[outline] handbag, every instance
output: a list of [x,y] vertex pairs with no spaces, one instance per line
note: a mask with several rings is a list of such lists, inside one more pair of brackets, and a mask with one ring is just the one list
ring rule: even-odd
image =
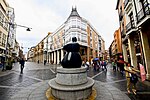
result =
[[137,83],[138,81],[138,76],[135,74],[131,73],[130,82],[133,83]]

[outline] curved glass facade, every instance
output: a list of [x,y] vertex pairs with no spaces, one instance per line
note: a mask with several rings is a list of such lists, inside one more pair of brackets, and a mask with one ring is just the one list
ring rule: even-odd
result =
[[71,42],[72,37],[76,37],[78,42],[88,43],[87,42],[87,32],[86,31],[87,27],[87,23],[85,21],[78,17],[71,17],[71,19],[70,17],[66,23],[65,28],[65,43],[67,44]]

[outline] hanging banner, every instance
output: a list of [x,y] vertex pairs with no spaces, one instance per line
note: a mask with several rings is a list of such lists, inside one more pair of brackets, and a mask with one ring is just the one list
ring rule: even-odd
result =
[[139,64],[140,68],[140,73],[142,82],[146,80],[146,74],[144,66],[141,64]]

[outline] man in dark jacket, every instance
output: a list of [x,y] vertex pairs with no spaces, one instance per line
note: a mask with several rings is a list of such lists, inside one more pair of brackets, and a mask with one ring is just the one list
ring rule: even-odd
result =
[[20,64],[21,72],[19,73],[23,74],[24,64],[25,64],[25,60],[23,58],[20,60]]

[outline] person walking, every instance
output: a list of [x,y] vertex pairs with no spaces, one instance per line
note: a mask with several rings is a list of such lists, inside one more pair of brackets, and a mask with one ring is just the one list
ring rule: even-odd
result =
[[116,62],[118,61],[114,60],[116,61],[112,61],[113,71],[116,71],[116,66],[117,66]]
[[94,67],[94,71],[96,71],[97,63],[94,59],[93,62],[92,66]]
[[124,64],[127,63],[123,60],[121,59],[116,62],[118,63],[117,66],[119,66],[121,75],[123,76],[124,74],[125,69],[124,68]]
[[132,89],[132,91],[136,96],[136,84],[138,80],[138,78],[136,74],[136,73],[141,71],[137,70],[130,65],[130,63],[126,63],[125,71],[126,71],[127,87],[127,91],[129,94],[130,92],[131,94],[130,89]]
[[24,64],[25,64],[25,60],[23,58],[20,60],[20,64],[21,72],[19,73],[23,74]]
[[39,65],[39,60],[37,62]]
[[5,69],[6,61],[5,63],[5,58],[4,57],[1,59],[2,71],[3,71],[7,70]]
[[106,63],[105,59],[103,64],[105,65],[103,65],[105,70],[107,71],[107,66],[106,68],[107,64],[107,61]]
[[47,61],[48,60],[44,60],[44,65],[46,65]]

